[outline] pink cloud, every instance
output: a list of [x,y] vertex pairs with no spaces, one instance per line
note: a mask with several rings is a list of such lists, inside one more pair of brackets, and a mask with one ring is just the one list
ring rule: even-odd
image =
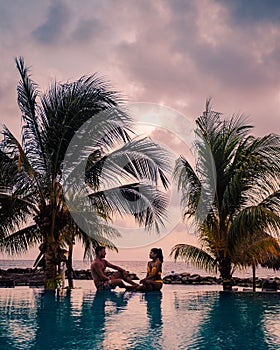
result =
[[[19,11],[15,2],[11,1],[1,2],[0,29],[2,34],[0,38],[1,56],[0,106],[1,122],[5,124],[19,137],[20,133],[20,115],[16,101],[16,85],[19,78],[14,63],[14,57],[21,55],[25,57],[26,63],[32,66],[33,77],[44,91],[54,79],[61,81],[76,79],[85,74],[92,74],[96,72],[110,80],[113,88],[121,92],[127,101],[160,103],[178,110],[183,115],[194,120],[202,113],[206,98],[212,96],[214,109],[228,115],[235,113],[243,113],[248,116],[256,134],[261,135],[272,132],[279,133],[280,87],[280,26],[277,15],[279,11],[279,2],[246,2],[238,0],[168,1],[163,0],[151,1],[94,1],[84,0],[82,7],[78,1],[55,1],[50,4],[33,0],[27,2]],[[168,130],[155,129],[151,136],[173,149],[177,154],[188,152],[179,141],[171,136]],[[161,243],[167,248],[176,241],[184,239],[184,232],[178,231]],[[136,250],[142,258],[147,256],[147,249]],[[177,122],[184,128],[183,119]]]

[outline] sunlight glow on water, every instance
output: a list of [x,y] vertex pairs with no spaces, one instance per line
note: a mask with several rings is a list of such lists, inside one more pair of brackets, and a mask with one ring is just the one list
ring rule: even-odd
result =
[[23,349],[94,349],[98,350],[159,349],[169,350],[178,349],[247,349],[279,349],[280,339],[280,327],[279,322],[280,316],[279,293],[232,293],[213,291],[204,291],[190,292],[185,289],[169,285],[165,285],[162,292],[155,292],[144,294],[119,291],[99,293],[91,290],[75,289],[63,297],[58,297],[53,293],[45,292],[41,289],[16,288],[12,289],[0,289],[0,350]]

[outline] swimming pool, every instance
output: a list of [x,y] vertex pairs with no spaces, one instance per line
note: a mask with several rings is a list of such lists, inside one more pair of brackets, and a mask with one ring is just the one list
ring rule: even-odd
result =
[[124,292],[119,289],[115,291],[97,293],[93,290],[75,289],[63,297],[38,289],[19,288],[9,289],[0,289],[0,349],[52,349],[72,349],[121,350],[126,349],[141,350],[164,349],[168,350],[179,349],[247,349],[280,349],[280,314],[279,293],[235,293],[214,291],[190,291],[184,286],[164,285],[162,292],[140,293]]

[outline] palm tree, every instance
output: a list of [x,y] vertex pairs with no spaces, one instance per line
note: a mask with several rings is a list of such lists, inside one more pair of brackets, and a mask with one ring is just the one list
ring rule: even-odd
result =
[[[32,79],[23,59],[19,58],[15,62],[21,78],[17,89],[19,106],[22,114],[22,142],[19,142],[9,129],[5,126],[2,132],[4,136],[0,146],[1,167],[0,216],[1,223],[0,246],[2,250],[13,254],[25,251],[30,247],[39,243],[45,243],[44,256],[46,261],[45,276],[45,288],[55,289],[58,272],[57,266],[65,259],[63,248],[68,244],[71,250],[75,239],[81,240],[85,247],[85,256],[91,255],[93,247],[100,243],[115,248],[109,239],[119,233],[108,224],[115,213],[122,215],[134,215],[135,221],[149,230],[158,229],[165,217],[167,201],[165,194],[156,187],[160,182],[166,189],[169,183],[165,173],[169,170],[168,153],[148,139],[131,138],[132,120],[125,111],[119,95],[115,92],[110,90],[109,85],[96,75],[81,78],[74,82],[60,83],[55,82],[43,95]],[[90,142],[81,148],[74,136],[79,132],[84,133],[89,132]],[[82,182],[88,189],[88,194],[81,199],[76,186]],[[142,210],[137,211],[134,205],[140,197],[146,203]],[[73,152],[79,156],[72,164],[67,163],[67,156]],[[119,160],[124,158],[127,162],[120,172]],[[91,205],[90,214],[84,217],[83,213],[89,211],[89,201]],[[86,225],[79,225],[82,219]],[[90,131],[87,124],[91,123]]]
[[247,240],[243,239],[238,246],[238,250],[233,257],[233,262],[234,266],[241,268],[252,267],[253,277],[253,291],[257,290],[256,289],[256,268],[259,264],[262,265],[266,263],[270,259],[278,257],[280,253],[280,248],[279,241],[270,235],[263,232],[257,232],[259,233],[254,233],[247,237]]
[[179,189],[182,193],[183,220],[193,219],[196,225],[201,247],[184,244],[178,244],[173,247],[171,253],[177,259],[178,257],[192,262],[198,266],[212,272],[219,271],[224,283],[224,290],[231,280],[234,269],[238,266],[246,266],[261,263],[270,254],[275,255],[279,249],[278,242],[272,237],[277,235],[280,225],[279,209],[280,199],[279,180],[280,158],[280,136],[272,134],[262,137],[254,137],[249,134],[252,127],[246,123],[243,116],[234,116],[228,120],[221,120],[221,114],[211,110],[210,99],[206,103],[206,111],[196,121],[197,126],[195,147],[198,152],[195,170],[182,155],[176,162],[174,173]]

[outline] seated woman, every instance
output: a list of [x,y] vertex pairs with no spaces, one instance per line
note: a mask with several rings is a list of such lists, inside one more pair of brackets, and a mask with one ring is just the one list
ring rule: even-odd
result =
[[152,248],[149,256],[152,260],[148,262],[147,269],[147,274],[145,278],[141,280],[140,281],[141,286],[137,287],[136,288],[137,291],[154,291],[159,290],[162,288],[163,282],[161,274],[162,274],[162,269],[163,257],[162,250],[159,248]]

